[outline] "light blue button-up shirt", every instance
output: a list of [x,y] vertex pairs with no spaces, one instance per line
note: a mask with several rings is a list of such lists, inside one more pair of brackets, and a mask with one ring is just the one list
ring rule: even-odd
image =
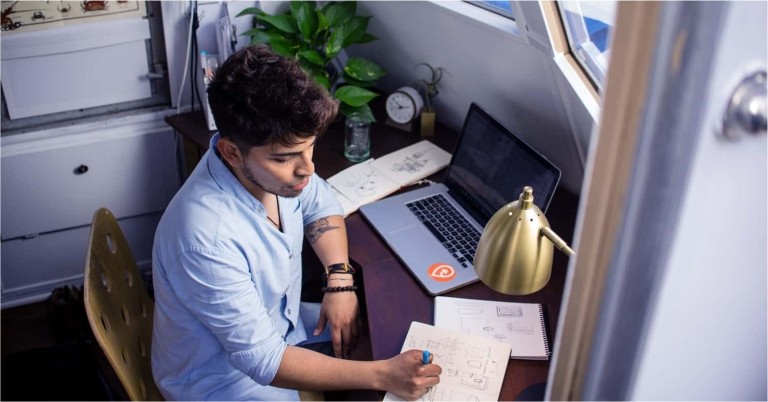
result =
[[305,225],[324,217],[343,214],[327,183],[314,174],[299,197],[279,199],[282,233],[267,221],[265,207],[249,193],[214,152],[218,134],[212,138],[210,148],[166,209],[157,228],[153,251],[153,277],[155,301],[153,336],[151,354],[152,368],[156,383],[167,400],[289,400],[298,398],[297,391],[268,386],[275,376],[286,346],[299,344],[311,337],[313,317],[300,317],[306,310],[300,300],[302,278],[301,255]]

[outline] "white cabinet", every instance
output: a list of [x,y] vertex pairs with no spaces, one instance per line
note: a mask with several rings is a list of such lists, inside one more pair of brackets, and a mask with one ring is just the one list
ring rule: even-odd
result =
[[3,88],[9,115],[14,119],[146,99],[151,96],[151,84],[147,76],[150,64],[148,57],[147,42],[150,38],[150,29],[147,19],[138,17],[120,19],[104,22],[90,22],[22,32],[6,31],[0,43],[2,63]]
[[176,159],[176,148],[172,129],[164,123],[160,115],[151,115],[125,122],[105,121],[99,124],[35,133],[19,134],[2,139],[0,223],[2,230],[2,246],[0,250],[2,287],[2,306],[7,307],[47,297],[53,288],[70,283],[81,284],[91,220],[94,212],[104,206],[114,213],[125,233],[137,262],[145,268],[149,267],[153,235],[159,217],[179,186]]

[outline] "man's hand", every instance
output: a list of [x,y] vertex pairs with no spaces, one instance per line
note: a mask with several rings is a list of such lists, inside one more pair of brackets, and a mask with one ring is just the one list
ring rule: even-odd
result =
[[384,377],[385,384],[383,388],[406,400],[410,401],[418,399],[424,396],[429,391],[430,387],[437,385],[440,381],[439,375],[442,373],[442,368],[438,365],[432,363],[432,358],[430,355],[430,363],[425,365],[422,361],[422,350],[409,350],[385,361],[388,368]]
[[346,291],[342,292],[330,292],[325,294],[323,299],[318,322],[314,332],[315,336],[320,334],[328,323],[330,326],[330,333],[335,356],[339,358],[349,358],[352,351],[356,348],[359,330],[360,330],[359,305],[355,292],[351,291]]

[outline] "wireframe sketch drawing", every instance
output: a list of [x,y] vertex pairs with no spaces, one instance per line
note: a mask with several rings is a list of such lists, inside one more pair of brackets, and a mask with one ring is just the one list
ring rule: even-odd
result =
[[[509,347],[503,344],[442,329],[415,322],[414,321],[404,343],[403,350],[414,349],[429,350],[433,357],[433,363],[440,365],[443,371],[440,377],[440,383],[419,400],[426,401],[466,401],[497,400],[509,358]],[[395,398],[385,398],[385,400],[398,400]]]
[[544,359],[548,357],[546,336],[541,306],[534,303],[515,303],[442,297],[437,297],[435,301],[435,326],[454,329],[467,334],[481,336],[511,345],[513,358],[530,359]]
[[393,164],[391,170],[394,172],[402,172],[410,174],[419,172],[426,166],[429,164],[428,150],[422,150],[411,153],[413,154],[405,156],[403,160]]

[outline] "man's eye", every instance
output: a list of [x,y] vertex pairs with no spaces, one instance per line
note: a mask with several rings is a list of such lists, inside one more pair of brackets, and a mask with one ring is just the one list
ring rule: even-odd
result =
[[291,158],[290,157],[286,157],[284,158],[276,158],[274,159],[276,162],[280,164],[284,164],[290,161]]

